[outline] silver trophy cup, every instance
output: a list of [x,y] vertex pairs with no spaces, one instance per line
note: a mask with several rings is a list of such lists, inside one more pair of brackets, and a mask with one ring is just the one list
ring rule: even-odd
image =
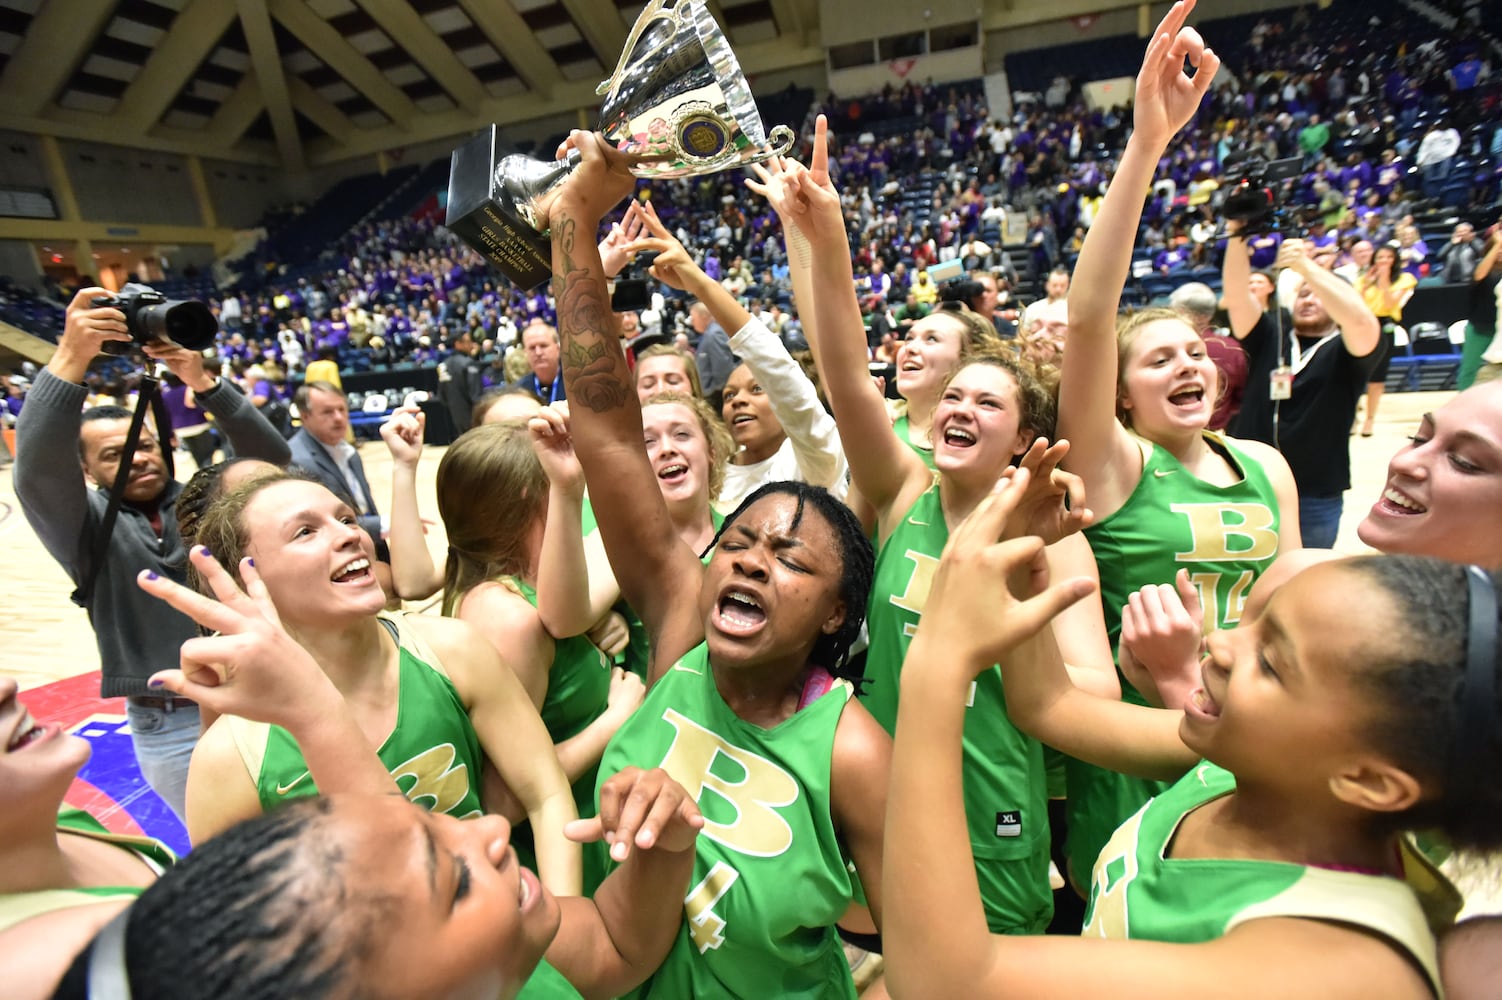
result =
[[[596,89],[603,98],[599,130],[622,151],[661,157],[632,167],[639,177],[676,177],[707,174],[752,164],[787,151],[795,134],[782,124],[768,134],[729,42],[702,0],[652,0],[636,20],[614,73]],[[531,288],[547,280],[551,272],[546,205],[549,193],[567,180],[577,163],[577,153],[558,161],[539,161],[523,155],[503,155],[495,125],[452,154],[446,225],[520,287]]]

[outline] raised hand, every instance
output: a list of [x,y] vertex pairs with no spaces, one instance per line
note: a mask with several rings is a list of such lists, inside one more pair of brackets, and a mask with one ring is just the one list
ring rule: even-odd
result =
[[1069,450],[1069,442],[1061,441],[1051,444],[1040,436],[1032,444],[1016,469],[1029,472],[1028,486],[1018,500],[1015,511],[1008,517],[1002,538],[1014,538],[1030,535],[1040,536],[1047,545],[1087,527],[1093,519],[1093,514],[1085,505],[1084,485],[1081,477],[1060,470],[1058,466]]
[[552,487],[572,496],[582,497],[585,491],[584,474],[574,449],[567,416],[552,407],[544,407],[527,423],[532,446]]
[[640,202],[632,200],[622,220],[612,225],[610,231],[600,243],[598,248],[607,278],[612,278],[619,274],[631,260],[634,252],[626,249],[627,245],[640,238],[645,224],[645,217],[642,212]]
[[92,299],[111,297],[112,293],[101,287],[89,287],[78,291],[67,308],[64,329],[56,350],[47,367],[56,376],[67,381],[82,382],[87,372],[89,362],[102,352],[104,344],[112,341],[127,342],[131,340],[123,312],[112,306],[95,307]]
[[637,181],[630,168],[635,164],[665,159],[667,153],[629,154],[618,150],[598,133],[575,130],[559,146],[556,155],[561,160],[573,149],[580,153],[580,163],[567,181],[557,189],[557,194],[546,207],[550,223],[556,225],[560,215],[567,213],[579,224],[593,228],[617,204],[632,192]]
[[[1136,81],[1134,112],[1134,131],[1153,144],[1165,144],[1193,118],[1220,65],[1220,57],[1206,46],[1197,31],[1185,24],[1195,5],[1195,0],[1178,0],[1160,23],[1149,45]],[[1186,74],[1185,59],[1195,71],[1193,76]]]
[[418,406],[398,408],[380,427],[380,434],[396,464],[415,469],[421,457],[424,441],[426,415]]
[[1181,569],[1176,575],[1174,585],[1148,585],[1131,594],[1127,605],[1123,607],[1119,651],[1119,664],[1128,681],[1151,701],[1170,709],[1182,708],[1193,690],[1201,683],[1199,665],[1203,644],[1203,614],[1197,590],[1190,581],[1187,570]]
[[184,348],[174,343],[168,344],[154,343],[143,346],[143,350],[146,355],[163,364],[189,388],[197,392],[207,391],[213,387],[214,379],[205,370],[203,355],[199,352]]
[[273,604],[250,558],[243,559],[239,568],[244,591],[206,549],[198,545],[189,553],[192,563],[213,590],[216,601],[148,570],[137,576],[140,588],[218,634],[186,640],[181,649],[179,669],[155,672],[148,685],[192,699],[216,714],[230,714],[281,726],[295,733],[307,725],[316,725],[330,703],[342,697],[311,655],[293,640],[282,627]]
[[604,840],[611,845],[610,854],[615,862],[626,862],[633,847],[644,850],[653,849],[675,852],[691,850],[705,821],[696,803],[680,785],[660,769],[645,771],[628,767],[612,777],[600,788],[600,812],[595,818],[573,821],[565,825],[564,832],[569,839],[582,843]]
[[1281,242],[1275,263],[1275,267],[1279,269],[1291,269],[1302,273],[1302,269],[1307,267],[1311,264],[1308,252],[1308,248],[1303,240],[1292,239]]
[[785,225],[792,224],[814,244],[845,238],[844,217],[838,194],[830,180],[828,170],[827,119],[821,114],[817,119],[810,167],[806,169],[790,160],[775,157],[770,170],[763,165],[753,166],[759,181],[746,180],[747,187],[767,198]]
[[954,653],[950,663],[910,664],[904,669],[963,669],[970,674],[988,668],[1021,643],[1035,635],[1059,613],[1091,592],[1095,582],[1081,577],[1050,586],[1043,540],[1037,536],[1003,539],[1007,525],[1028,492],[1032,476],[1028,469],[1019,469],[1001,482],[951,534],[935,576],[918,633],[942,635],[946,650]]

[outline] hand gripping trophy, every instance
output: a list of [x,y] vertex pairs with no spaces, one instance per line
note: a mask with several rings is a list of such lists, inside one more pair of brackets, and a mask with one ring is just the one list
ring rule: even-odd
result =
[[[725,36],[702,0],[652,0],[634,23],[615,73],[596,89],[603,97],[599,130],[623,151],[653,157],[632,167],[638,177],[674,177],[709,174],[754,163],[788,151],[795,137],[791,129],[779,124],[768,135],[743,74]],[[558,161],[540,161],[521,155],[503,155],[496,126],[491,127],[452,153],[446,225],[522,289],[532,288],[550,278],[551,256],[545,207],[550,192],[567,181],[577,162],[577,153]]]

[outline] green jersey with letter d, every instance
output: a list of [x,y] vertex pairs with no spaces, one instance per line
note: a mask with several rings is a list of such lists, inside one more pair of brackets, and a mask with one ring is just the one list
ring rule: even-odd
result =
[[[1048,881],[1049,831],[1042,745],[1013,726],[1008,716],[1000,671],[995,665],[979,676],[971,688],[963,731],[963,784],[968,830],[989,927],[996,933],[1042,933],[1052,917],[1052,893]],[[862,702],[889,732],[895,732],[901,666],[924,609],[935,571],[949,535],[940,500],[939,485],[934,485],[913,504],[878,552],[868,615],[870,643],[866,666],[867,687]]]
[[[484,758],[463,702],[430,647],[405,620],[405,616],[382,614],[379,621],[399,644],[397,720],[376,753],[409,800],[429,810],[464,818],[481,815],[478,780]],[[257,788],[262,807],[268,811],[299,797],[319,794],[296,740],[284,728],[226,715],[236,746]]]
[[[1186,569],[1200,599],[1206,632],[1237,626],[1251,585],[1279,554],[1280,511],[1275,491],[1260,463],[1219,436],[1206,432],[1205,441],[1242,473],[1239,482],[1221,488],[1197,477],[1160,446],[1140,442],[1146,453],[1141,479],[1121,509],[1084,530],[1098,565],[1103,608],[1112,650],[1116,651],[1121,629],[1121,612],[1133,592],[1148,584],[1172,584],[1179,569]],[[1130,777],[1071,759],[1067,763],[1068,811],[1068,854],[1072,876],[1082,883],[1101,849],[1116,827],[1169,784]],[[1123,701],[1147,704],[1141,694],[1121,677]]]
[[695,866],[677,939],[663,964],[636,995],[667,1000],[690,998],[786,998],[854,1000],[855,993],[848,965],[833,926],[852,901],[852,881],[830,811],[831,763],[835,731],[851,690],[842,682],[775,727],[765,730],[738,717],[718,693],[705,644],[700,644],[667,671],[605,749],[599,774],[611,776],[627,766],[661,767],[694,796],[707,821],[697,840]]
[[1209,762],[1201,764],[1120,826],[1100,854],[1094,870],[1084,936],[1197,944],[1225,936],[1244,923],[1261,918],[1305,918],[1352,926],[1372,933],[1406,954],[1427,977],[1437,996],[1441,996],[1432,925],[1452,922],[1461,900],[1442,876],[1404,843],[1404,878],[1262,860],[1171,857],[1173,841],[1184,818],[1196,809],[1235,790],[1235,776]]

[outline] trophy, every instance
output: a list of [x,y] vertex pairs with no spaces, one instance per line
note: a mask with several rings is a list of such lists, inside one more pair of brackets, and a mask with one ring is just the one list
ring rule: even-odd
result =
[[[632,167],[635,176],[665,178],[708,174],[755,163],[786,152],[795,138],[791,128],[778,124],[768,136],[743,74],[726,38],[702,0],[651,0],[632,28],[616,70],[595,92],[604,97],[598,129],[622,151],[655,157]],[[552,275],[546,204],[551,191],[566,182],[579,160],[576,151],[561,161],[539,161],[523,155],[506,155],[494,124],[452,153],[445,225],[524,290],[537,286]]]

